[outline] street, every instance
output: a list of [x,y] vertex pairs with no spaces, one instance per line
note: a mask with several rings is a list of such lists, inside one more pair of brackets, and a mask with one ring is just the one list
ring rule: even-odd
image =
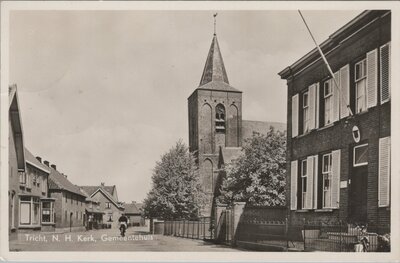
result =
[[10,241],[10,251],[175,251],[218,252],[241,251],[237,249],[222,245],[218,245],[200,240],[190,239],[159,235],[151,235],[146,232],[144,228],[137,227],[128,228],[125,239],[121,238],[117,229],[107,229],[93,230],[81,232],[53,233],[27,233],[20,234],[18,240]]

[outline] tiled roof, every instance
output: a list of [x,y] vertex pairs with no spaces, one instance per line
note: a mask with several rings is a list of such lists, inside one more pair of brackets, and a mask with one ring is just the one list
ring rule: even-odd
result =
[[268,132],[271,126],[274,127],[275,131],[277,130],[281,131],[281,132],[286,130],[286,123],[272,122],[256,121],[242,120],[242,139],[243,141],[248,138],[252,138],[253,132],[255,132],[266,135]]
[[128,204],[124,204],[125,210],[125,214],[139,214],[142,212],[138,209],[140,209],[137,205],[139,204],[135,203],[130,203]]
[[90,197],[99,187],[104,188],[102,189],[106,191],[112,196],[113,196],[115,188],[115,185],[111,186],[104,186],[101,185],[97,186],[80,186]]
[[242,152],[242,148],[240,147],[222,147],[221,150],[223,161],[224,164],[228,164],[232,162],[234,160],[241,156]]
[[200,86],[213,81],[220,81],[229,84],[228,78],[226,72],[223,61],[219,46],[216,35],[214,35],[209,52],[207,58],[200,83]]
[[36,158],[29,150],[25,148],[24,153],[25,154],[25,158],[26,162],[29,162],[29,164],[34,166],[39,169],[47,173],[50,173],[50,171],[49,167],[43,164],[39,161]]
[[234,88],[228,84],[224,82],[220,81],[211,81],[213,82],[209,82],[203,85],[198,87],[197,89],[201,90],[201,89],[206,90],[210,90],[227,91],[238,92],[242,93],[238,89]]
[[57,189],[68,191],[75,194],[86,197],[86,195],[81,191],[79,187],[73,184],[62,174],[56,170],[50,167],[47,168],[50,170],[49,183],[49,189]]

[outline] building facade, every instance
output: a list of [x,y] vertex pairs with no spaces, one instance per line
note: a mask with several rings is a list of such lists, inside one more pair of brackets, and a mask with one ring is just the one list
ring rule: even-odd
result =
[[9,203],[8,211],[9,219],[9,225],[8,229],[10,239],[14,239],[18,236],[16,234],[19,222],[19,201],[18,197],[19,189],[19,173],[22,173],[26,171],[23,138],[23,133],[20,113],[17,90],[16,84],[9,87],[9,141],[9,191],[8,189]]
[[124,206],[118,201],[118,197],[117,193],[116,186],[107,186],[103,183],[99,186],[80,186],[84,191],[89,194],[90,198],[99,204],[99,209],[103,214],[102,222],[108,226],[106,227],[117,228],[119,224],[118,220],[120,216],[124,213]]
[[56,165],[53,164],[50,166],[48,161],[44,161],[44,164],[49,167],[50,171],[49,180],[49,194],[51,198],[55,199],[55,226],[57,230],[66,231],[80,231],[85,230],[85,218],[84,218],[86,206],[86,195],[80,191],[79,187],[71,183],[64,174],[58,171]]
[[199,86],[188,98],[189,132],[189,150],[195,154],[198,163],[200,180],[207,197],[206,206],[201,210],[201,215],[208,217],[212,215],[212,211],[214,196],[219,187],[220,178],[220,174],[219,170],[222,166],[221,161],[231,160],[231,158],[221,156],[225,153],[229,153],[231,157],[240,155],[244,139],[252,136],[253,132],[258,132],[266,135],[271,125],[282,131],[285,129],[284,124],[255,121],[246,121],[242,120],[242,92],[230,85],[228,79],[217,38],[216,34],[214,34]]
[[390,120],[391,116],[390,105],[390,71],[391,11],[365,11],[334,33],[320,46],[326,57],[336,78],[331,77],[317,50],[313,50],[278,74],[287,81],[288,96],[287,105],[287,202],[292,221],[305,219],[318,221],[329,220],[334,221],[339,219],[354,223],[376,225],[390,225]]
[[40,157],[35,157],[29,150],[25,149],[26,172],[20,172],[19,177],[19,217],[18,228],[21,230],[34,230],[53,231],[54,229],[55,200],[48,196],[48,179],[50,171],[48,167],[41,163]]

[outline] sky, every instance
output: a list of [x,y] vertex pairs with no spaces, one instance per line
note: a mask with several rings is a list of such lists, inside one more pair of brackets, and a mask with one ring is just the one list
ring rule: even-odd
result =
[[[57,165],[58,170],[66,174],[71,182],[78,185],[116,185],[120,201],[142,201],[151,187],[151,177],[156,161],[180,139],[188,143],[188,113],[187,98],[198,87],[213,35],[213,11],[11,11],[10,16],[10,83],[17,83],[25,146],[35,155]],[[293,63],[315,47],[297,11],[219,11],[217,17],[217,36],[230,84],[243,92],[243,120],[286,122],[286,82],[276,74]],[[361,10],[347,11],[302,11],[317,41],[321,43],[335,31],[359,14]]]

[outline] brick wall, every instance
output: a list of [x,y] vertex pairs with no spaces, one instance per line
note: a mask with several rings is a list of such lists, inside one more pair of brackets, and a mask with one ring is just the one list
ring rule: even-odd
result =
[[[9,201],[8,213],[9,217],[9,234],[11,234],[12,221],[13,221],[15,229],[18,225],[19,211],[18,191],[19,193],[19,178],[17,160],[17,154],[15,148],[15,144],[13,134],[12,126],[9,121],[9,189],[8,193]],[[10,239],[16,238],[16,235],[10,235]],[[12,196],[14,196],[14,201],[12,205]],[[14,206],[14,209],[11,207]]]
[[[291,114],[292,110],[292,96],[304,90],[313,83],[319,82],[328,77],[328,72],[321,59],[288,80],[287,129],[288,138],[287,142],[287,200],[290,200],[290,180],[291,168],[289,163],[293,160],[297,160],[326,151],[341,149],[340,181],[348,180],[351,169],[350,157],[354,146],[351,130],[355,124],[359,127],[361,134],[361,143],[368,143],[369,147],[368,166],[368,193],[367,197],[368,221],[376,223],[388,223],[390,219],[390,211],[385,208],[378,208],[378,139],[390,135],[390,102],[380,106],[378,85],[378,106],[368,109],[367,113],[357,114],[353,119],[342,119],[330,127],[312,131],[304,136],[299,130],[300,137],[292,138]],[[327,58],[334,72],[343,66],[350,63],[350,90],[355,90],[354,77],[354,63],[365,57],[366,53],[390,41],[390,14],[370,24],[355,35],[342,42],[339,47],[327,54]],[[349,187],[340,189],[340,209],[329,212],[291,212],[293,221],[303,218],[312,220],[317,219],[323,220],[340,218],[347,219],[349,210]]]

